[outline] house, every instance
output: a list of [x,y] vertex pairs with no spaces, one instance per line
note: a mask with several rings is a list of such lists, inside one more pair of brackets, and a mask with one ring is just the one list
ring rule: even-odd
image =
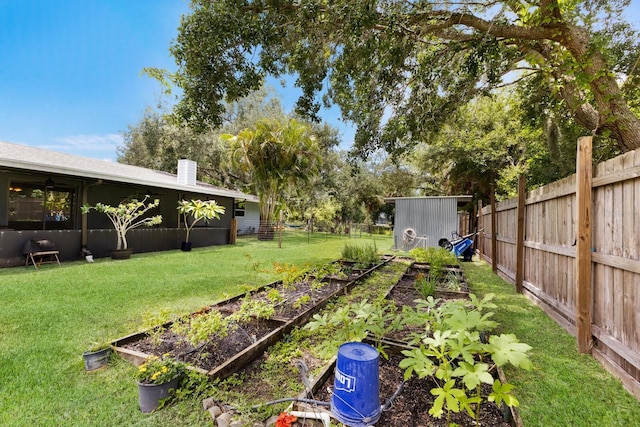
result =
[[433,247],[438,246],[438,241],[442,238],[451,239],[454,232],[464,232],[459,229],[458,207],[472,201],[472,196],[464,195],[459,196],[429,197],[409,197],[387,198],[385,202],[395,205],[394,226],[394,248],[402,250],[410,250],[416,247]]
[[17,144],[0,142],[0,268],[24,264],[23,247],[32,240],[46,239],[53,243],[59,251],[61,260],[81,259],[82,249],[87,249],[96,257],[106,256],[116,248],[116,232],[106,215],[94,212],[82,216],[80,207],[85,204],[93,205],[98,202],[115,206],[127,198],[143,199],[147,194],[153,199],[160,199],[160,204],[150,215],[162,215],[164,221],[157,227],[132,229],[127,235],[129,246],[136,252],[148,252],[180,248],[185,233],[176,208],[178,200],[187,199],[214,200],[226,209],[222,217],[207,224],[198,223],[192,232],[190,239],[195,247],[234,243],[238,228],[238,217],[246,233],[250,231],[251,223],[259,223],[258,197],[210,185],[196,181],[196,163],[189,160],[180,160],[177,175],[159,171],[46,150]]

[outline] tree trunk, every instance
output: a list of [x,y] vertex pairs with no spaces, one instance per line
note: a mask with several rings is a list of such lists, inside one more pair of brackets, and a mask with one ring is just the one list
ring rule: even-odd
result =
[[261,220],[258,232],[258,240],[267,241],[274,240],[274,228],[271,221],[265,220]]
[[573,26],[568,28],[562,42],[583,67],[586,74],[591,77],[590,86],[598,111],[598,122],[596,128],[590,129],[595,133],[601,134],[609,132],[611,137],[617,141],[620,149],[624,152],[640,148],[640,121],[631,111],[623,97],[614,75],[609,69],[600,51],[590,48],[589,35],[585,29]]

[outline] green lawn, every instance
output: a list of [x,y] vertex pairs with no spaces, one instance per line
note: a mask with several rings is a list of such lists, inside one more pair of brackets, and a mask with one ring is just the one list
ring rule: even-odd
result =
[[[200,402],[183,403],[151,415],[141,414],[137,407],[137,391],[133,377],[134,368],[126,362],[116,361],[107,369],[92,373],[85,373],[81,354],[93,340],[111,340],[140,330],[144,312],[157,313],[166,308],[176,313],[189,313],[231,295],[241,293],[247,287],[265,284],[277,278],[272,272],[274,261],[299,264],[323,262],[339,258],[344,243],[372,243],[368,238],[349,239],[332,235],[317,234],[310,238],[303,232],[294,237],[289,233],[279,250],[276,242],[258,242],[254,239],[240,239],[236,245],[196,249],[189,253],[175,251],[134,255],[130,260],[122,261],[99,259],[94,263],[76,262],[42,266],[40,271],[22,267],[0,270],[0,425],[19,426],[85,425],[89,426],[156,425],[212,425],[209,416],[202,411]],[[377,247],[386,250],[392,246],[391,236],[375,236]]]
[[[309,239],[302,233],[295,237],[286,237],[281,250],[273,243],[240,238],[236,245],[197,249],[188,254],[177,251],[135,255],[127,261],[98,260],[94,263],[74,262],[43,266],[40,271],[23,267],[0,270],[0,426],[140,426],[211,425],[211,418],[201,408],[200,399],[184,401],[152,414],[142,414],[137,407],[137,391],[133,377],[135,367],[116,358],[107,369],[91,373],[84,372],[81,354],[93,340],[111,340],[142,329],[143,312],[157,313],[164,309],[177,313],[187,313],[241,291],[248,286],[262,285],[277,278],[271,272],[274,261],[298,264],[324,262],[339,258],[344,243],[371,243],[369,238],[350,239],[321,233]],[[512,332],[532,346],[533,372],[506,371],[522,404],[521,412],[526,426],[631,426],[640,418],[640,404],[590,357],[577,354],[574,340],[526,299],[513,294],[512,287],[500,280],[482,263],[464,265],[472,290],[480,294],[491,292],[498,294],[496,319],[504,331]],[[376,247],[386,251],[393,245],[390,237],[375,236]]]
[[507,379],[516,386],[516,394],[521,404],[520,411],[526,427],[571,426],[597,426],[604,427],[640,425],[640,403],[630,393],[625,390],[619,381],[605,371],[593,357],[578,353],[576,340],[524,296],[516,294],[513,287],[494,275],[486,263],[462,263],[472,291],[480,296],[490,292],[497,295],[494,319],[500,324],[498,332],[513,333],[522,341],[533,347],[530,353],[534,368],[529,372],[509,367],[504,368]]

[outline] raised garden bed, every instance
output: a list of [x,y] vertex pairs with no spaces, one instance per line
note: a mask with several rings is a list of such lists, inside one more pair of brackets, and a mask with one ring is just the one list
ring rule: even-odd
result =
[[[448,424],[446,417],[438,418],[429,415],[428,410],[433,404],[436,397],[427,391],[437,386],[434,378],[430,377],[420,379],[414,376],[403,384],[404,370],[399,367],[402,357],[399,353],[404,348],[388,345],[389,359],[380,358],[379,370],[380,400],[383,405],[393,398],[388,409],[383,411],[376,425],[388,427],[402,427],[406,426],[419,427],[445,427],[454,423],[461,427],[476,426],[475,420],[465,412],[452,413]],[[516,408],[500,407],[491,402],[482,402],[479,420],[482,427],[522,427],[522,421]],[[312,392],[304,396],[320,401],[331,402],[330,392],[333,388],[335,360],[332,360],[318,377],[317,381],[312,384]],[[491,390],[491,386],[483,384],[483,393],[488,394]],[[296,409],[308,409],[307,405],[297,405]],[[504,379],[504,374],[499,370],[500,374]],[[401,386],[401,391],[397,393]]]
[[339,280],[328,277],[317,278],[312,275],[304,275],[293,283],[273,282],[244,295],[239,295],[200,310],[188,316],[186,322],[191,322],[214,311],[220,314],[220,323],[242,310],[245,303],[249,302],[255,310],[273,309],[269,315],[250,319],[244,318],[242,322],[233,320],[223,328],[223,334],[211,333],[207,339],[200,343],[191,342],[185,334],[175,328],[175,322],[168,322],[151,330],[137,333],[116,340],[111,344],[121,356],[137,365],[141,364],[151,355],[159,356],[168,354],[180,360],[187,362],[192,369],[218,379],[224,379],[261,355],[264,350],[275,343],[294,327],[306,322],[331,299],[347,290],[360,280],[381,266],[391,258],[385,258],[381,262],[354,276],[354,280]]

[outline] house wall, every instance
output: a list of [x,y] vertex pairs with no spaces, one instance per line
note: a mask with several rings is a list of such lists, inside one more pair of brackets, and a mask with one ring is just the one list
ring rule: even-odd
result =
[[31,240],[35,240],[46,239],[52,242],[59,251],[59,257],[61,261],[75,260],[80,258],[81,236],[80,230],[24,230],[20,231],[16,230],[0,230],[0,267],[11,267],[25,264],[25,257],[23,251],[25,244]]
[[9,178],[7,172],[0,172],[0,228],[7,226],[8,218],[9,187]]
[[[443,238],[451,239],[451,233],[458,230],[457,201],[456,197],[437,198],[418,198],[396,199],[395,206],[394,241],[395,247],[402,250],[408,250],[418,247],[433,247],[438,246],[438,239]],[[407,229],[414,229],[416,236],[415,240],[410,241],[404,237]]]
[[254,234],[258,231],[260,222],[260,218],[259,203],[253,202],[245,202],[245,215],[242,217],[237,217],[238,224],[237,229],[239,235],[248,234]]
[[[178,199],[191,199],[214,200],[220,205],[225,207],[225,212],[219,220],[214,220],[207,223],[200,221],[191,232],[190,239],[193,247],[201,247],[228,244],[230,240],[230,229],[234,211],[234,198],[210,196],[198,193],[183,193],[179,191],[111,183],[102,183],[98,185],[95,181],[89,181],[63,176],[0,172],[0,267],[7,267],[24,265],[25,259],[23,252],[24,244],[30,240],[47,239],[54,243],[60,254],[61,261],[82,259],[82,215],[80,211],[83,194],[86,190],[87,201],[91,206],[98,202],[112,205],[116,205],[128,197],[136,197],[141,201],[148,192],[153,199],[161,199],[158,207],[149,211],[149,215],[163,215],[162,225],[149,228],[143,227],[131,230],[126,234],[129,245],[136,253],[178,249],[185,237],[185,230],[177,210]],[[9,185],[14,181],[44,182],[49,178],[53,178],[56,186],[65,188],[73,193],[74,206],[69,221],[61,222],[50,221],[25,224],[34,230],[9,229]],[[107,256],[116,246],[116,234],[112,224],[106,215],[93,211],[87,215],[87,247],[96,258]],[[51,230],[56,227],[69,229]]]

